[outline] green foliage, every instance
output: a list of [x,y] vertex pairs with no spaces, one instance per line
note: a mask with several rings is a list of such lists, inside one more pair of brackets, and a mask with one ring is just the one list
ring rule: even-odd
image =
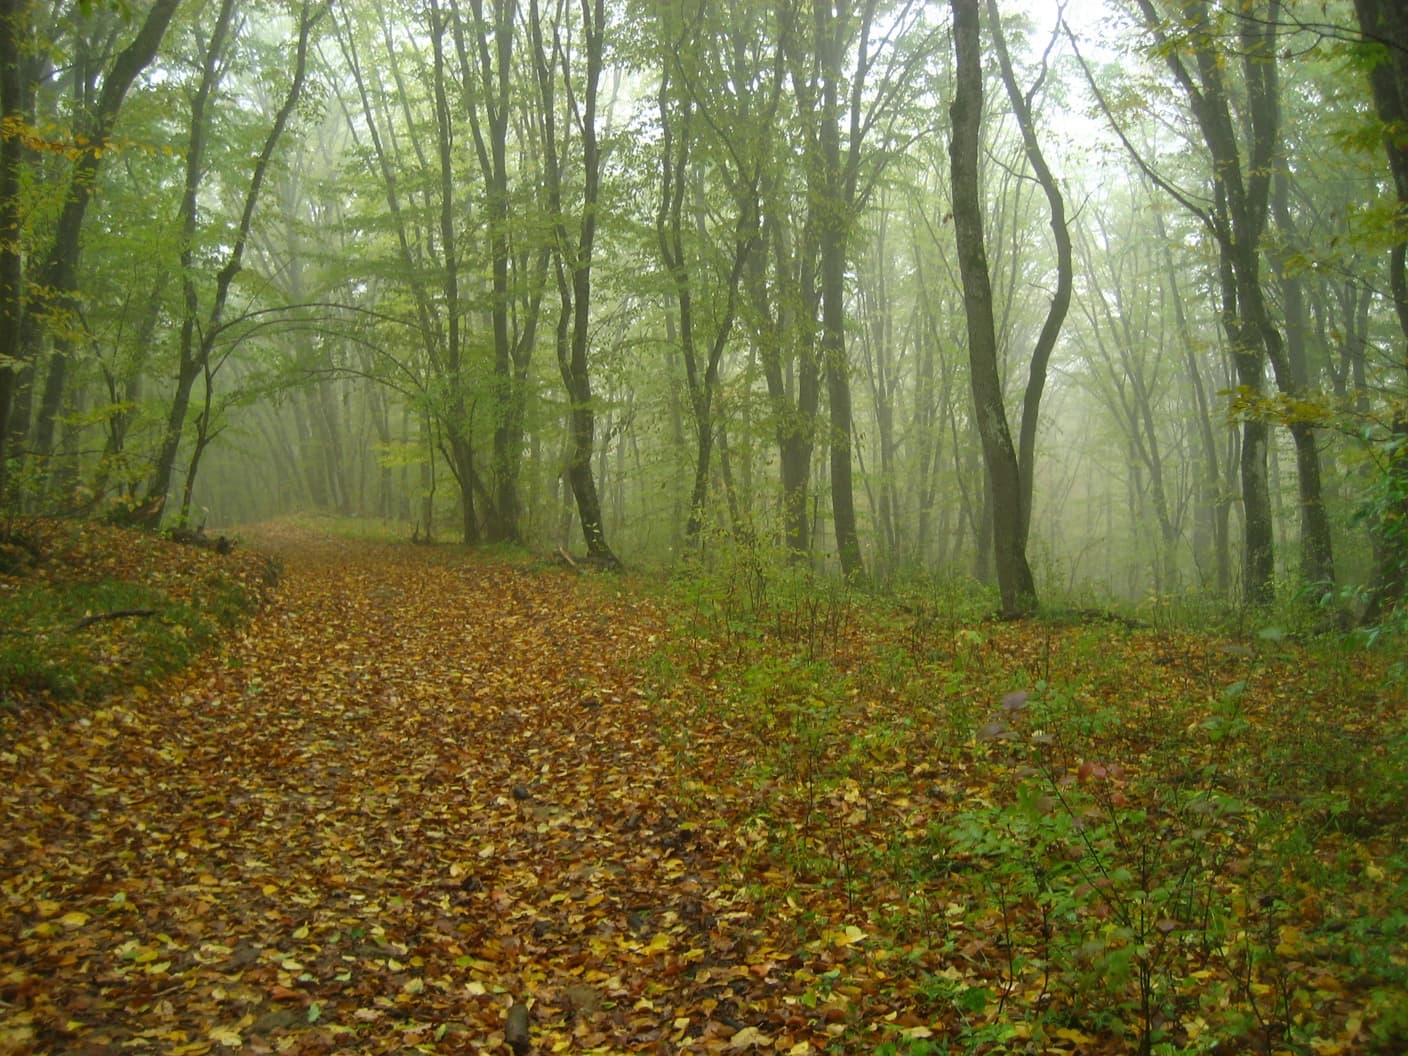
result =
[[705,543],[707,567],[689,569],[675,581],[683,610],[690,614],[691,632],[729,643],[737,656],[743,656],[765,639],[800,647],[810,659],[822,657],[853,627],[861,602],[854,588],[837,578],[818,571],[808,563],[760,541],[753,534],[712,531]]
[[[968,618],[983,609],[969,593],[941,583],[915,585],[895,599],[849,593],[844,619],[810,621],[793,601],[792,572],[740,547],[733,564],[675,582],[684,642],[662,651],[657,673],[669,683],[671,743],[697,766],[700,730],[715,722],[746,735],[749,751],[737,769],[751,788],[745,871],[787,877],[786,899],[804,905],[831,898],[885,936],[888,971],[920,992],[936,1031],[890,1028],[877,1052],[1024,1052],[1118,1038],[1127,1052],[1190,1055],[1232,1045],[1251,1051],[1297,1051],[1359,1028],[1336,1019],[1345,1000],[1330,964],[1345,964],[1373,997],[1362,1028],[1381,1052],[1393,1051],[1403,1029],[1402,914],[1391,908],[1405,880],[1403,856],[1383,857],[1408,822],[1408,723],[1394,688],[1365,674],[1385,667],[1344,635],[1290,633],[1244,613],[1236,640],[1189,635],[1176,612],[1160,607],[1156,625],[1079,620],[994,624]],[[712,689],[702,696],[683,690],[697,671]],[[826,926],[799,922],[800,941]],[[907,808],[873,821],[882,803]]]
[[35,702],[63,705],[92,702],[134,686],[146,684],[181,667],[215,643],[222,632],[241,623],[262,600],[266,569],[253,573],[257,559],[248,554],[231,563],[139,533],[75,526],[62,533],[42,531],[34,521],[30,526],[10,525],[0,537],[0,654],[0,704],[7,708]]
[[[76,584],[57,591],[45,585],[31,585],[0,595],[0,622],[10,630],[0,641],[0,685],[7,686],[6,695],[38,693],[63,701],[110,691],[131,677],[126,669],[134,661],[112,648],[95,645],[78,624],[84,619],[103,612],[151,610],[160,600],[158,593],[137,584],[105,581],[91,584]],[[159,640],[164,634],[143,626],[136,631],[139,650],[156,646],[160,655],[170,647],[178,663],[184,660],[186,631],[174,633],[165,643]],[[131,672],[140,678],[151,672],[138,670]],[[137,624],[146,622],[147,617],[131,617]]]

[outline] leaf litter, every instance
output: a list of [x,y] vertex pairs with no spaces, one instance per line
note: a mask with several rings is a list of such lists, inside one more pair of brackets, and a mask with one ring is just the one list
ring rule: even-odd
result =
[[[1054,753],[1048,734],[1029,729],[1042,702],[1011,681],[1040,686],[1054,643],[1015,627],[963,633],[899,695],[859,673],[874,643],[838,634],[830,671],[849,689],[830,691],[810,668],[784,669],[768,691],[798,696],[759,708],[721,642],[682,636],[665,612],[615,583],[425,548],[307,539],[279,539],[288,573],[271,606],[215,655],[156,687],[109,701],[81,718],[27,727],[0,748],[0,1053],[786,1052],[935,1051],[927,1039],[961,1036],[976,1051],[1129,1052],[1130,1033],[1056,1008],[1039,948],[1018,949],[1013,923],[1038,913],[1031,891],[999,891],[992,858],[934,834],[960,825],[970,805],[996,810],[1031,773],[1021,741]],[[1159,701],[1232,679],[1246,665],[1192,639],[1161,636],[1138,647],[1178,653],[1130,667],[1099,656],[1080,691],[1090,712],[1118,697],[1127,719],[1085,732],[1066,779],[1115,812],[1148,754],[1134,726],[1170,721]],[[1309,933],[1333,908],[1288,879],[1279,889],[1303,893],[1300,921],[1248,901],[1241,935],[1265,916],[1276,955],[1314,978],[1295,998],[1343,1005],[1341,1036],[1315,1039],[1317,1052],[1355,1051],[1370,1010],[1332,963],[1316,963]],[[1192,962],[1191,936],[1162,918],[1149,931],[1151,947]],[[1275,707],[1309,689],[1281,674],[1271,694],[1247,694],[1247,714]],[[994,686],[988,703],[945,700],[968,691],[941,674],[966,665],[971,679]],[[941,750],[933,738],[962,703],[963,750]],[[1224,982],[1207,968],[1179,981],[1178,1003]],[[665,680],[643,674],[667,643],[685,658]],[[1364,843],[1362,874],[1382,883],[1387,851]],[[1371,894],[1339,891],[1339,920],[1373,907]],[[1240,898],[1238,849],[1228,846],[1228,899]],[[1196,1044],[1203,1020],[1188,1013],[1181,1037]],[[1034,799],[1038,816],[1071,791]]]
[[727,838],[679,816],[672,793],[673,766],[634,674],[663,621],[648,605],[585,586],[575,578],[402,547],[372,549],[330,544],[291,552],[276,602],[222,651],[155,689],[108,702],[81,719],[20,732],[0,755],[5,822],[0,832],[0,1052],[436,1052],[504,1048],[510,1007],[529,1009],[534,1045],[579,1051],[747,1048],[759,1014],[776,1003],[755,960],[763,941],[747,898],[726,876]]

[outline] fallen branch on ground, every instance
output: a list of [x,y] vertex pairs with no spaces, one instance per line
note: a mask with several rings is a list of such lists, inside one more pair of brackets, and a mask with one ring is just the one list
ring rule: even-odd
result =
[[131,617],[148,617],[158,614],[158,609],[126,609],[88,615],[69,626],[68,631],[73,633],[99,622]]

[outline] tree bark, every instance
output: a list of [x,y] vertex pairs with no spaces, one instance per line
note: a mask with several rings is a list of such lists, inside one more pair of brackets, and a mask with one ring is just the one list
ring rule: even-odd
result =
[[[804,226],[800,246],[793,250],[785,217],[770,217],[763,237],[771,246],[776,285],[782,296],[774,298],[769,290],[763,253],[754,256],[747,274],[747,292],[760,329],[756,337],[774,424],[774,433],[779,452],[783,535],[788,552],[798,561],[811,551],[808,503],[812,454],[820,396],[820,372],[810,320],[815,317],[817,295],[810,223]],[[795,394],[790,390],[784,362],[785,348],[794,349]]]
[[[20,195],[24,148],[18,135],[0,136],[0,504],[5,503],[10,455],[11,413],[24,359],[20,345],[23,310],[23,259],[21,249],[22,220],[20,210]],[[28,21],[29,4],[23,0],[0,0],[0,118],[8,124],[23,122],[26,111],[21,50]]]
[[[194,166],[188,162],[182,211],[185,240],[182,253],[186,315],[183,324],[177,391],[168,416],[167,427],[147,494],[151,522],[159,521],[171,480],[195,378],[206,372],[221,332],[230,291],[241,269],[261,191],[275,152],[301,96],[306,79],[310,33],[319,15],[303,0],[292,82],[267,134],[253,168],[231,248],[215,279],[215,290],[203,325],[194,317],[199,310],[198,297],[188,269],[192,261],[189,242],[196,228],[196,198],[202,174],[199,167],[206,134],[204,107],[210,91],[198,96],[192,112],[192,146],[197,156]],[[206,68],[214,78],[220,55],[217,49],[207,53]],[[233,12],[222,9],[221,15],[227,22]],[[212,38],[212,50],[220,42]],[[194,484],[194,471],[187,478]]]
[[491,465],[492,500],[486,513],[486,533],[490,542],[517,542],[521,539],[519,482],[527,376],[533,348],[539,297],[530,293],[524,332],[515,333],[512,316],[514,260],[510,236],[508,140],[517,0],[494,0],[487,18],[483,0],[470,0],[473,36],[467,39],[455,3],[451,0],[463,83],[464,104],[468,114],[481,175],[484,181],[490,255],[491,286],[490,319],[493,341],[493,431]]
[[[1281,374],[1284,365],[1281,335],[1271,321],[1260,276],[1261,239],[1267,223],[1272,166],[1279,138],[1275,93],[1274,53],[1268,57],[1260,26],[1275,27],[1280,0],[1274,0],[1263,19],[1242,19],[1241,47],[1249,101],[1247,159],[1242,159],[1226,81],[1227,55],[1215,49],[1217,37],[1209,20],[1206,0],[1191,0],[1181,8],[1180,22],[1185,25],[1198,77],[1185,65],[1180,48],[1170,41],[1152,0],[1138,0],[1138,5],[1190,107],[1210,155],[1215,201],[1211,212],[1198,214],[1218,244],[1222,325],[1228,338],[1239,385],[1244,396],[1256,402],[1264,391],[1266,361]],[[1256,414],[1242,416],[1240,471],[1244,515],[1243,584],[1245,600],[1254,605],[1268,604],[1274,597],[1274,523],[1267,467],[1269,425]]]
[[[98,173],[125,96],[137,77],[154,58],[180,0],[155,0],[132,41],[117,55],[106,74],[95,109],[80,126],[86,141],[79,150],[63,201],[54,236],[35,282],[36,302],[30,313],[71,317],[77,309],[76,300],[81,228],[96,187]],[[64,397],[71,340],[56,332],[35,425],[34,448],[41,457],[53,453],[55,428]],[[23,358],[37,359],[37,349],[26,349]]]
[[[1408,145],[1402,133],[1408,126],[1408,0],[1354,0],[1361,32],[1367,39],[1385,45],[1385,55],[1369,73],[1377,113],[1385,127],[1384,146],[1399,205],[1398,239],[1390,251],[1390,284],[1394,308],[1404,338],[1396,358],[1401,373],[1400,384],[1408,381]],[[1368,604],[1362,618],[1366,624],[1376,623],[1408,594],[1408,416],[1401,401],[1389,428],[1390,443],[1385,446],[1382,490],[1373,531],[1374,565]]]
[[179,213],[181,227],[180,260],[184,314],[181,326],[176,386],[167,417],[167,423],[147,492],[152,523],[159,521],[174,469],[194,384],[202,369],[201,355],[203,340],[197,337],[200,308],[194,265],[195,242],[198,225],[198,195],[205,172],[205,152],[209,131],[209,102],[221,79],[224,53],[236,0],[222,0],[203,57],[201,79],[192,101],[190,131],[186,154],[183,193]]
[[[551,24],[551,43],[545,38],[538,0],[531,0],[529,18],[542,111],[548,209],[555,231],[554,265],[560,300],[556,345],[559,368],[570,403],[566,474],[576,505],[579,522],[590,559],[616,569],[621,563],[608,545],[592,464],[595,441],[595,415],[588,356],[592,274],[601,178],[601,152],[596,124],[599,85],[604,59],[605,0],[581,0],[581,44],[585,66],[584,80],[573,84],[560,23]],[[564,212],[563,188],[563,149],[557,129],[556,77],[559,67],[571,91],[576,130],[579,135],[583,181],[580,219],[575,236],[569,234]]]
[[468,374],[463,345],[459,266],[459,243],[456,224],[458,210],[455,193],[452,123],[448,99],[444,39],[447,28],[439,4],[432,1],[430,8],[439,195],[439,225],[442,281],[445,299],[446,328],[443,375],[448,389],[444,420],[449,457],[460,491],[462,539],[467,545],[480,543],[480,530],[475,494],[477,475],[469,401],[467,394]]
[[987,0],[990,26],[1002,80],[1021,133],[1026,156],[1047,200],[1050,226],[1056,251],[1057,281],[1046,316],[1031,355],[1019,429],[1018,462],[1020,489],[1020,538],[1024,551],[1029,537],[1033,496],[1037,432],[1040,408],[1051,356],[1069,308],[1073,287],[1073,250],[1062,192],[1046,161],[1037,138],[1031,100],[1045,78],[1045,70],[1025,96],[1018,87],[1001,26],[996,0]]
[[1021,475],[1008,424],[997,365],[997,345],[992,295],[984,238],[978,167],[983,89],[979,38],[980,0],[952,0],[956,70],[955,94],[951,108],[952,139],[950,145],[955,233],[968,335],[971,387],[991,490],[994,551],[1003,614],[1012,618],[1032,612],[1038,603],[1035,583],[1026,558],[1022,524]]

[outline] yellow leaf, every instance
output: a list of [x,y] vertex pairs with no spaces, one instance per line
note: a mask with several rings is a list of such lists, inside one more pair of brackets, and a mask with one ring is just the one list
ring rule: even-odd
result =
[[1191,1018],[1182,1020],[1182,1025],[1187,1034],[1188,1038],[1190,1042],[1195,1041],[1208,1030],[1208,1023],[1200,1016],[1196,1016]]
[[34,1030],[28,1026],[5,1026],[0,1028],[0,1052],[20,1053],[33,1051]]
[[1295,954],[1301,946],[1301,932],[1291,925],[1284,925],[1280,928],[1279,941],[1274,951],[1281,956],[1290,956]]
[[231,1027],[215,1027],[209,1032],[208,1036],[213,1043],[233,1048],[241,1048],[244,1042],[238,1030]]
[[1063,1040],[1070,1041],[1078,1045],[1087,1045],[1095,1040],[1093,1037],[1082,1032],[1071,1028],[1057,1028],[1054,1033],[1056,1037]]
[[71,911],[60,917],[60,923],[69,928],[78,928],[83,926],[90,918],[88,914],[80,911]]
[[762,1033],[756,1028],[751,1026],[743,1028],[735,1033],[730,1040],[729,1048],[739,1050],[754,1046],[763,1046],[769,1044],[770,1038]]
[[848,925],[844,928],[828,932],[826,937],[831,944],[838,947],[849,946],[859,942],[865,938],[865,933],[855,925]]

